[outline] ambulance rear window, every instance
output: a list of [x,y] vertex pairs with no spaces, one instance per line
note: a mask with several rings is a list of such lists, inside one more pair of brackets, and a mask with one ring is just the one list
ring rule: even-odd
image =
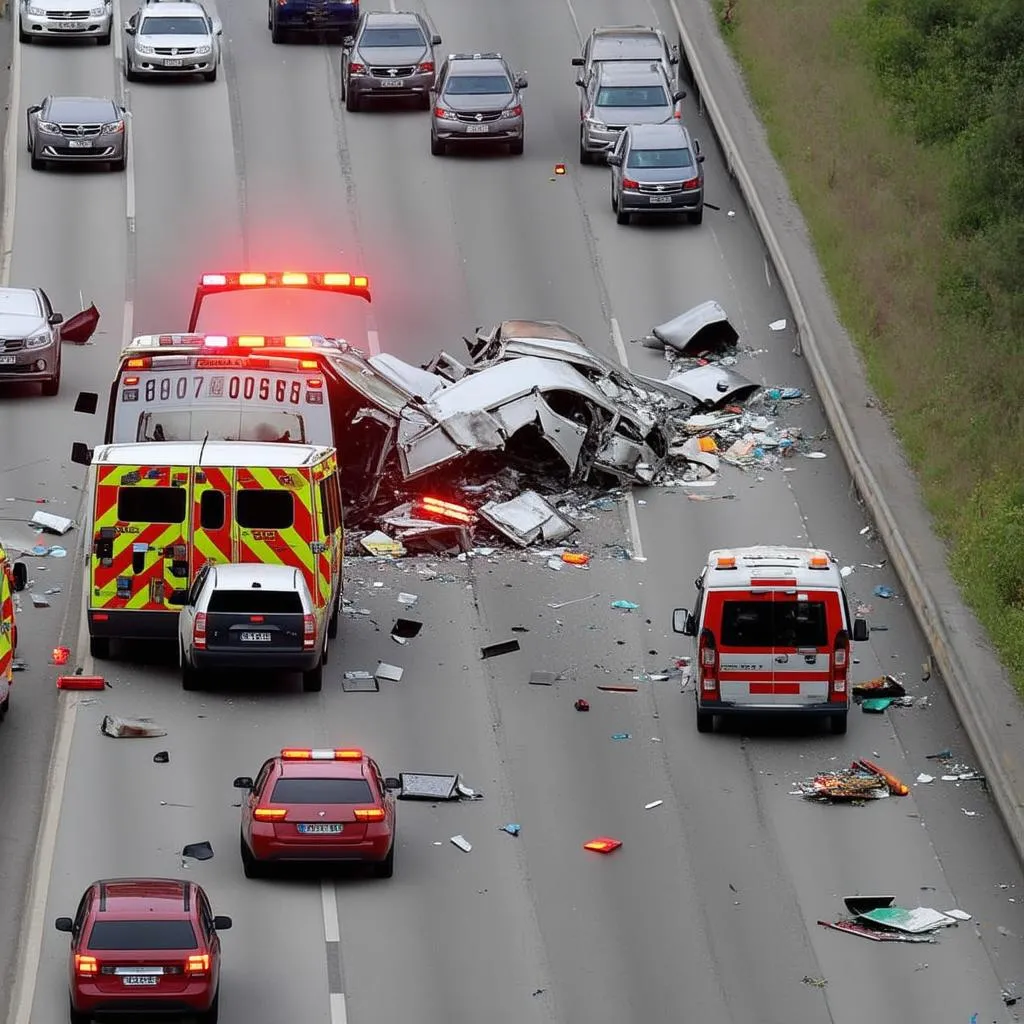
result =
[[252,529],[277,530],[288,529],[294,524],[294,501],[292,493],[286,490],[237,490],[236,495],[236,521],[240,527]]
[[134,523],[166,524],[183,523],[186,515],[187,492],[186,488],[176,487],[143,487],[121,487],[118,491],[117,514],[119,521]]
[[821,601],[805,602],[781,599],[776,601],[725,601],[723,605],[721,636],[722,645],[727,647],[746,648],[782,647],[787,648],[820,648],[828,646],[828,624],[826,603]]

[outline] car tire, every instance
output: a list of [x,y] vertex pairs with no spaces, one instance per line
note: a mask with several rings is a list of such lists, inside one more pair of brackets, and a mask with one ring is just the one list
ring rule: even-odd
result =
[[509,145],[509,152],[511,155],[518,156],[523,155],[525,140],[523,139],[513,141]]
[[339,630],[340,609],[341,599],[340,593],[336,599],[328,625],[328,638],[332,640],[337,638]]
[[37,157],[33,150],[30,160],[31,169],[36,170],[45,170],[47,166],[47,162]]
[[6,717],[10,709],[10,693],[0,706],[0,722],[2,722]]
[[270,29],[272,42],[276,44],[281,44],[286,42],[287,38],[287,31],[271,20]]
[[122,157],[122,159],[110,162],[110,170],[113,172],[125,172],[127,163],[126,157]]
[[192,692],[200,689],[200,680],[199,673],[187,663],[183,657],[181,667],[181,681],[183,690]]
[[420,108],[424,110],[430,110],[432,107],[432,102],[430,94],[426,93],[421,98],[419,104]]
[[196,1018],[198,1024],[218,1024],[219,1014],[219,986],[209,1009],[202,1013],[199,1013]]
[[388,853],[384,860],[375,864],[373,868],[374,875],[379,878],[389,878],[393,877],[395,860],[396,845],[397,841],[393,835],[392,843]]
[[444,156],[447,152],[447,144],[438,139],[431,133],[430,151],[433,156]]
[[618,213],[618,197],[617,193],[614,188],[612,188],[611,195],[611,203],[612,211]]
[[323,674],[324,660],[323,656],[315,667],[303,673],[303,691],[309,693],[321,692],[323,681]]
[[214,82],[217,80],[218,72],[218,68],[215,66],[212,71],[204,72],[202,76],[205,82]]
[[629,225],[631,214],[620,207],[616,209],[616,220],[619,225]]
[[24,31],[19,20],[19,41],[25,45],[31,45],[33,40],[31,34]]
[[848,719],[848,714],[844,712],[840,714],[831,715],[829,720],[830,730],[833,735],[844,735],[847,733]]
[[69,1024],[90,1024],[92,1018],[86,1013],[76,1010],[69,999]]
[[244,837],[240,833],[240,855],[245,877],[251,879],[263,877],[266,874],[264,866],[258,862],[245,842]]
[[89,644],[90,655],[95,659],[104,660],[108,660],[110,656],[110,637],[103,637],[91,636]]
[[112,34],[109,30],[107,33],[97,37],[97,46],[107,46],[111,44],[112,38]]
[[125,61],[125,77],[128,82],[133,82],[139,81],[139,77],[132,66],[129,59],[126,56]]
[[59,394],[61,379],[61,367],[59,363],[54,375],[51,379],[44,381],[41,386],[42,395],[46,397],[54,397]]
[[700,225],[703,220],[703,206],[699,210],[688,214],[689,223],[693,225]]
[[346,110],[349,112],[359,112],[361,105],[361,98],[354,92],[350,89],[346,90],[345,103]]
[[583,136],[581,130],[579,146],[579,161],[581,165],[589,165],[594,163],[594,158],[593,154],[586,150],[584,143]]
[[715,717],[713,713],[697,709],[696,718],[697,731],[700,733],[711,733],[714,731]]

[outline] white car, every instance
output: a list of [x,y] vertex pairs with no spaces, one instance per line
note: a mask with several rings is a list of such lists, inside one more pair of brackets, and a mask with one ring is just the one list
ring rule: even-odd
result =
[[109,45],[111,41],[112,21],[112,0],[60,0],[51,5],[44,4],[42,0],[21,0],[19,16],[19,40],[28,45],[37,39],[46,38],[95,39],[98,45]]
[[162,2],[145,4],[125,22],[125,77],[132,82],[144,77],[167,76],[177,77],[201,74],[206,81],[216,81],[221,55],[221,37],[223,29],[220,20],[210,15],[200,2]]

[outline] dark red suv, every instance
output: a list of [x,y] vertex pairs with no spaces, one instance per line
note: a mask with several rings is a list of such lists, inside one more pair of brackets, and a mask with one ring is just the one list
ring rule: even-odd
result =
[[69,962],[70,1024],[87,1024],[91,1021],[123,1020],[137,1017],[192,1018],[199,1024],[216,1024],[219,1009],[220,943],[218,932],[231,928],[231,918],[213,915],[207,893],[194,882],[162,878],[104,879],[91,884],[81,899],[75,918],[57,918],[56,929],[71,934]]
[[234,786],[249,793],[242,805],[240,848],[245,875],[251,878],[262,874],[271,863],[288,862],[360,861],[371,864],[378,877],[393,876],[395,853],[395,800],[391,791],[401,787],[399,778],[384,779],[376,762],[359,749],[327,749],[289,748],[264,763],[255,780],[247,776],[234,779]]

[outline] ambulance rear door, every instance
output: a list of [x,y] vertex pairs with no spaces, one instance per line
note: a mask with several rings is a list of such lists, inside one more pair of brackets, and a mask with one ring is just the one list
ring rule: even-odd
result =
[[707,609],[704,616],[705,627],[712,630],[718,653],[719,698],[725,703],[752,706],[772,706],[775,702],[774,688],[773,593],[771,589],[743,589],[729,590],[712,588],[707,591]]
[[195,468],[192,495],[192,558],[190,579],[194,580],[198,572],[206,563],[225,564],[234,561],[235,553],[233,537],[235,469],[204,466]]
[[843,623],[839,592],[833,589],[813,590],[799,588],[774,591],[774,640],[773,681],[776,704],[800,707],[829,702],[834,638]]

